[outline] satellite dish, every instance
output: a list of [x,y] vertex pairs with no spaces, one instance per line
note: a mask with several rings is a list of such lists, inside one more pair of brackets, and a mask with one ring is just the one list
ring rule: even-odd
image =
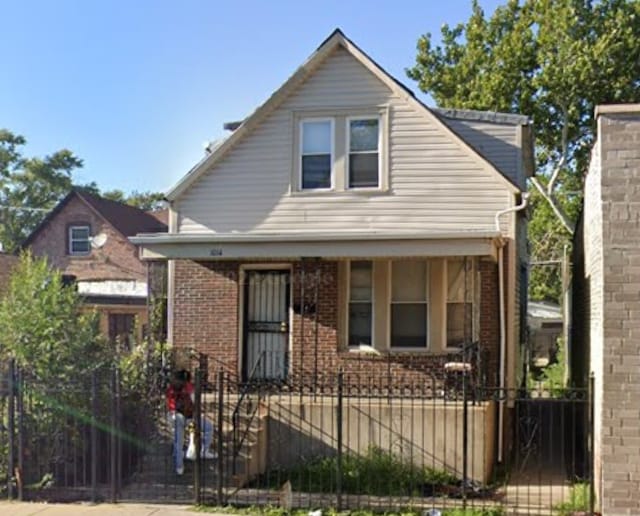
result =
[[91,238],[91,244],[92,248],[97,249],[99,249],[103,247],[107,241],[108,237],[105,233],[100,233]]

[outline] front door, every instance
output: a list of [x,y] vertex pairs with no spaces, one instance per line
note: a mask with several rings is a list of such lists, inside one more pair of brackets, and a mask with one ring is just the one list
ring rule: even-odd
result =
[[274,270],[250,270],[245,275],[243,374],[244,380],[282,380],[286,378],[288,364],[290,271]]

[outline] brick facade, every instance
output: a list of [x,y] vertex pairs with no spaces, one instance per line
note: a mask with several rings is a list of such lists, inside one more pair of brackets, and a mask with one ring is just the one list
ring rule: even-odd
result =
[[[594,425],[595,476],[601,512],[609,516],[640,514],[640,405],[640,285],[640,104],[626,106],[603,106],[598,109],[598,136],[585,186],[584,224],[576,242],[581,248],[575,255],[584,259],[584,266],[579,267],[574,282],[578,283],[575,313],[584,317],[573,322],[579,327],[573,334],[584,339],[589,344],[588,361],[589,370],[595,374]],[[578,371],[573,376],[584,379],[588,371]],[[586,347],[577,342],[573,348],[577,352]]]
[[[443,364],[450,359],[446,353],[384,353],[377,355],[350,351],[341,347],[339,336],[340,329],[338,279],[338,263],[334,261],[303,262],[294,262],[291,269],[293,318],[291,322],[291,341],[290,372],[297,377],[301,371],[306,379],[316,372],[334,374],[340,369],[364,382],[377,378],[393,377],[395,382],[425,382],[425,373],[432,374],[441,379],[443,375]],[[241,262],[235,261],[202,262],[176,260],[174,272],[173,329],[173,344],[178,348],[194,348],[210,357],[210,364],[224,363],[227,370],[238,371],[239,314],[240,286],[239,282]],[[497,265],[490,261],[481,261],[480,346],[486,353],[488,362],[485,366],[491,384],[495,386],[499,343]],[[318,278],[317,305],[315,284]],[[304,304],[300,301],[304,290]],[[304,289],[300,287],[304,276]]]
[[[74,276],[79,280],[129,280],[146,281],[146,266],[139,260],[137,248],[123,235],[76,196],[71,199],[35,236],[29,247],[35,256],[46,256],[52,266],[59,269],[65,274]],[[72,225],[90,225],[92,236],[103,232],[108,238],[103,248],[92,250],[88,256],[69,256],[68,251],[68,228]]]

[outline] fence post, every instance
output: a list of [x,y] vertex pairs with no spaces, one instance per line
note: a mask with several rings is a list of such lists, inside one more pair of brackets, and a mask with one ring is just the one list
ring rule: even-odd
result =
[[338,511],[342,510],[342,486],[343,466],[342,462],[343,438],[343,395],[344,373],[341,369],[338,374],[337,407],[336,421],[337,425],[337,471],[336,484],[337,506]]
[[113,504],[117,501],[117,444],[116,440],[117,426],[117,405],[116,396],[117,374],[117,366],[112,367],[111,386],[111,421],[110,444],[110,466],[111,488],[111,500]]
[[463,508],[466,508],[467,498],[468,468],[468,392],[467,377],[468,373],[466,367],[464,367],[462,375],[463,412],[463,425],[462,432],[463,446],[462,485],[462,490]]
[[8,382],[8,413],[7,417],[8,447],[7,489],[7,496],[10,501],[14,496],[14,488],[13,484],[15,463],[15,443],[14,439],[15,435],[15,391],[15,359],[9,360],[9,366],[7,382]]
[[195,389],[194,396],[195,400],[193,417],[195,450],[196,456],[194,463],[194,503],[197,505],[201,504],[202,498],[201,487],[202,474],[201,434],[202,426],[201,387],[202,377],[200,366],[196,369],[195,376]]
[[97,369],[93,369],[91,376],[91,395],[92,413],[90,433],[91,474],[91,492],[92,502],[97,503],[98,499],[97,488],[97,446],[98,448],[97,439],[98,405],[97,388]]
[[16,481],[17,488],[18,500],[23,501],[23,489],[24,483],[23,479],[24,463],[24,454],[25,446],[24,439],[25,435],[24,416],[24,387],[23,382],[24,380],[21,368],[16,368],[16,407],[18,415],[18,420],[17,424],[18,432],[18,448]]
[[589,463],[590,473],[589,475],[590,479],[590,515],[593,516],[595,509],[595,458],[594,433],[595,411],[594,395],[595,393],[595,377],[594,373],[591,373],[589,379],[589,394],[588,398],[589,406],[589,423],[588,425],[590,453]]
[[[225,503],[223,497],[223,475],[224,471],[223,462],[223,427],[224,405],[224,373],[222,369],[218,370],[217,383],[218,400],[217,413],[217,484],[217,504],[222,507]],[[234,454],[231,459],[235,465],[235,449]]]

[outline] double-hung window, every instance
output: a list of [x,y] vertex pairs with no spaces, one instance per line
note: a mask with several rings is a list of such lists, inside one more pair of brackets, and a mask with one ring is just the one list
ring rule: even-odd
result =
[[415,349],[427,347],[428,339],[428,278],[427,261],[393,261],[391,268],[391,335],[390,348],[410,348]]
[[351,261],[350,266],[349,275],[350,279],[349,284],[349,308],[348,331],[348,341],[350,347],[372,346],[372,325],[373,303],[372,272],[372,262],[368,261]]
[[90,240],[90,227],[86,225],[75,225],[68,228],[68,251],[70,255],[88,255],[91,249]]
[[333,145],[334,132],[332,119],[307,119],[301,121],[301,162],[300,166],[301,172],[301,189],[332,189]]
[[447,302],[446,306],[447,342],[447,347],[460,347],[472,340],[473,319],[474,273],[473,260],[469,258],[454,258],[447,260]]
[[348,140],[348,188],[378,188],[380,184],[380,165],[379,152],[380,142],[379,117],[372,118],[349,118],[347,130]]

